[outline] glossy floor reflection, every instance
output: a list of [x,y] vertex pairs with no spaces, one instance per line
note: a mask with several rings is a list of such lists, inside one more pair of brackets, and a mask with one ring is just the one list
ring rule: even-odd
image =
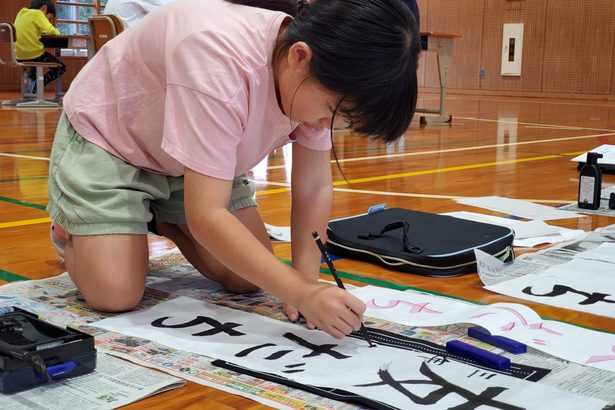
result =
[[[530,200],[553,206],[576,201],[579,174],[570,158],[603,144],[615,144],[615,102],[574,100],[448,95],[447,106],[454,119],[452,125],[432,125],[421,128],[416,120],[398,142],[386,145],[352,134],[337,134],[333,140],[340,166],[332,159],[335,187],[332,219],[363,213],[372,205],[384,202],[390,207],[400,207],[429,212],[462,211],[492,213],[456,203],[453,198],[464,196],[498,196]],[[0,114],[0,280],[13,281],[21,277],[34,279],[52,276],[65,271],[49,241],[49,220],[46,212],[48,161],[55,128],[60,113],[58,109],[25,109],[2,108]],[[434,279],[392,271],[362,262],[343,259],[336,262],[336,269],[365,277],[413,286],[485,303],[517,300],[485,291],[475,274],[449,279]],[[290,220],[290,148],[286,147],[275,151],[252,171],[251,178],[257,181],[259,208],[266,222],[275,225],[288,225]],[[265,406],[190,383],[181,400],[175,391],[132,405],[137,409],[147,403],[154,405],[167,396],[186,404],[191,400],[204,394],[216,394],[216,403],[235,408],[261,408]],[[615,320],[524,301],[543,316],[615,332]],[[615,223],[615,218],[592,216],[548,222],[555,225],[590,230]],[[151,236],[151,251],[159,251],[174,246],[168,240]],[[436,94],[424,94],[419,102],[423,108],[438,104]],[[290,259],[290,245],[275,244],[276,255]],[[604,175],[603,186],[615,184],[615,175]],[[14,98],[15,94],[0,93],[0,99]]]

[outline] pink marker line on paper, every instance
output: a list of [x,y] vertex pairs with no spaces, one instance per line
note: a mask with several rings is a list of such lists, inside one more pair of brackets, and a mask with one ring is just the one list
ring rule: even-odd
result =
[[375,301],[375,297],[366,303],[367,308],[376,309],[390,309],[395,307],[401,304],[411,306],[409,313],[419,313],[423,312],[430,313],[443,313],[427,307],[430,302],[420,303],[417,304],[402,300],[390,300],[387,305],[378,305]]
[[[615,360],[615,355],[602,355],[600,356],[591,356],[585,363],[590,364],[588,363],[593,363],[607,361]],[[615,353],[615,345],[614,345],[611,350]]]
[[[500,309],[506,311],[510,313],[517,318],[521,326],[529,328],[531,330],[539,330],[554,335],[561,336],[562,334],[558,332],[545,327],[544,322],[529,323],[521,313],[514,309],[509,307],[497,306],[493,308]],[[514,321],[512,321],[500,327],[501,331],[510,331],[517,327],[517,323]],[[496,314],[493,312],[489,312],[485,313],[479,314],[469,317],[472,318],[478,318],[489,315]]]
[[534,330],[540,330],[553,335],[562,336],[563,334],[561,333],[545,327],[544,323],[542,322],[538,322],[540,323],[535,323],[527,325],[528,328]]

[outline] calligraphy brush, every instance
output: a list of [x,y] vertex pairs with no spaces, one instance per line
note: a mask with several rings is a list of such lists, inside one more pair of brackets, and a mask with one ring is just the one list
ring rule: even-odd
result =
[[[346,289],[344,285],[326,251],[325,247],[316,231],[313,231],[312,235],[330,271],[336,282],[338,287],[345,290]],[[361,324],[360,329],[363,336],[368,343],[371,348],[376,346],[372,341],[362,321]]]

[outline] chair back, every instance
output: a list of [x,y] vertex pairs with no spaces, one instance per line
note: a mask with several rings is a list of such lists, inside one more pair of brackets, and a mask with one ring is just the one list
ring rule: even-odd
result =
[[88,23],[90,30],[90,41],[88,53],[90,58],[104,46],[109,41],[121,33],[124,29],[123,24],[117,16],[110,14],[106,15],[99,15],[88,17]]
[[[15,56],[15,48],[16,32],[14,27],[12,23],[8,22],[0,22],[0,46],[2,46],[2,52],[0,52],[0,64],[5,65],[17,65],[18,63]],[[8,51],[3,51],[6,49],[6,45],[8,45]],[[4,54],[4,59],[2,58]]]

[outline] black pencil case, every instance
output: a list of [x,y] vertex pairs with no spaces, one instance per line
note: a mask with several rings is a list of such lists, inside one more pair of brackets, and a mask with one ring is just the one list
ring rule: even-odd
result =
[[513,247],[514,231],[506,227],[456,218],[450,216],[434,214],[399,208],[390,208],[371,213],[333,221],[328,224],[328,237],[326,245],[331,252],[348,257],[374,262],[392,269],[417,274],[438,277],[450,277],[476,271],[476,261],[474,249],[479,249],[505,262],[513,261],[514,257]]

